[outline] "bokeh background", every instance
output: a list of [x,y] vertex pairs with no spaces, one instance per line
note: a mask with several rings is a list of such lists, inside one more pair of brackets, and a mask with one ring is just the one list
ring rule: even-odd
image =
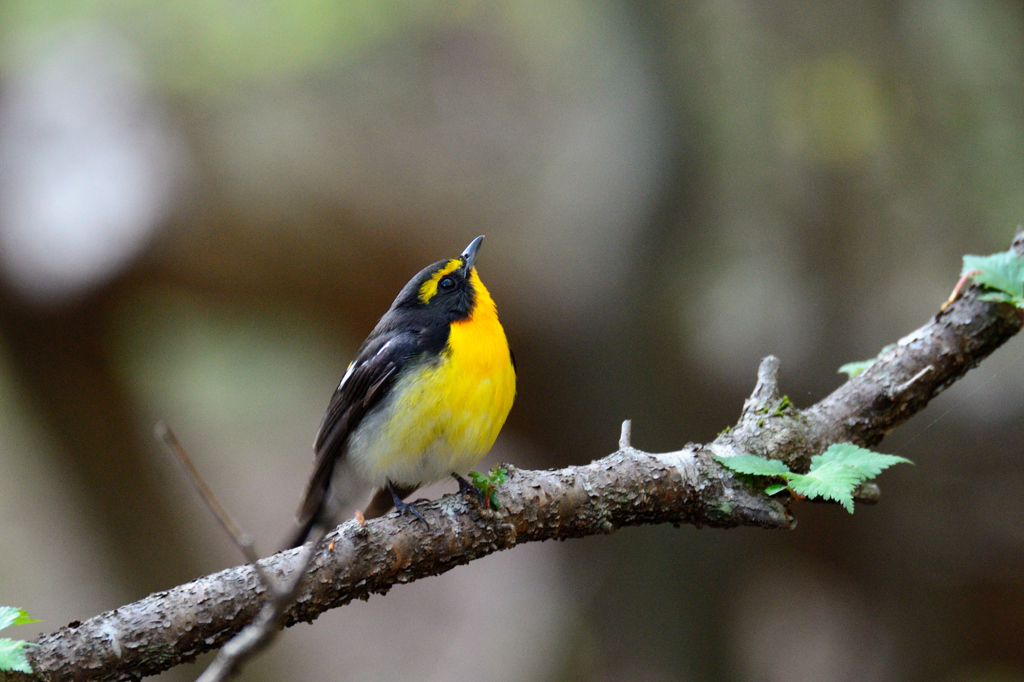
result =
[[[839,364],[867,357],[929,319],[957,281],[961,254],[1003,251],[1024,216],[1024,11],[1018,3],[933,0],[898,2],[651,2],[591,0],[249,1],[2,0],[0,30],[0,603],[28,608],[46,631],[238,562],[235,552],[150,434],[158,417],[171,423],[220,498],[269,552],[285,537],[312,461],[310,444],[331,392],[358,344],[406,280],[428,262],[457,254],[476,234],[487,234],[478,266],[498,303],[519,364],[519,397],[491,460],[538,468],[585,462],[615,450],[621,419],[633,418],[635,444],[653,452],[709,439],[736,418],[763,355],[782,357],[782,389],[803,408],[840,385]],[[1024,680],[1024,350],[1016,339],[882,445],[917,462],[882,476],[883,503],[850,516],[831,506],[800,504],[795,533],[642,528],[574,542],[520,547],[292,628],[242,676],[247,680],[943,680]],[[195,667],[168,671],[160,680],[194,679]]]

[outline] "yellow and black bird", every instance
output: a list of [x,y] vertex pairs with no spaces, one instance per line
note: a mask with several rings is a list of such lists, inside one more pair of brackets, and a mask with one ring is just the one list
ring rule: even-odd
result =
[[291,546],[304,543],[313,527],[333,521],[343,477],[354,478],[377,489],[363,517],[376,518],[393,508],[423,518],[418,510],[402,501],[420,487],[453,475],[464,494],[471,485],[463,478],[491,448],[510,411],[516,392],[515,364],[494,302],[474,267],[483,236],[475,238],[458,258],[439,261],[422,270],[409,281],[360,347],[333,396],[314,442],[316,464],[298,514],[299,527]]

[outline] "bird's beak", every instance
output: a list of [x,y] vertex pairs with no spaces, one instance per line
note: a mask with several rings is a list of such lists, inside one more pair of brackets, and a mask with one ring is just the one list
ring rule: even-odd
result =
[[463,269],[465,274],[468,276],[473,267],[481,244],[485,236],[481,235],[474,239],[466,248],[460,256],[464,263]]

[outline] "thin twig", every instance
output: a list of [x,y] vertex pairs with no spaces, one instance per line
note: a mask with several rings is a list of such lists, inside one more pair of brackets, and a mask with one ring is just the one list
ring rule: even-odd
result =
[[157,438],[176,458],[188,475],[203,501],[245,557],[255,568],[268,596],[267,600],[255,619],[227,643],[196,682],[220,682],[239,672],[243,663],[269,645],[280,630],[282,617],[298,597],[302,580],[315,554],[315,550],[327,529],[320,524],[311,529],[310,538],[304,546],[298,564],[288,580],[279,582],[272,577],[259,562],[252,536],[240,527],[221,504],[200,474],[175,434],[163,421],[156,423],[154,431]]
[[255,550],[253,538],[238,525],[219,502],[211,488],[207,485],[174,433],[166,423],[159,421],[154,428],[154,435],[177,460],[184,470],[203,501],[225,531],[230,536],[249,563],[256,563],[259,558]]

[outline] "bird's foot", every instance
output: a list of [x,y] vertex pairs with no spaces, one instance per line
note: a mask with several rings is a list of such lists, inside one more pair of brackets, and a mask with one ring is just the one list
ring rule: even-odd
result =
[[413,503],[407,503],[402,500],[390,482],[388,482],[388,487],[393,497],[394,505],[400,515],[411,514],[428,526],[430,525],[422,514],[414,505],[426,498],[422,498]]
[[428,526],[430,525],[420,511],[412,504],[399,501],[396,505],[396,510],[401,514],[411,514]]

